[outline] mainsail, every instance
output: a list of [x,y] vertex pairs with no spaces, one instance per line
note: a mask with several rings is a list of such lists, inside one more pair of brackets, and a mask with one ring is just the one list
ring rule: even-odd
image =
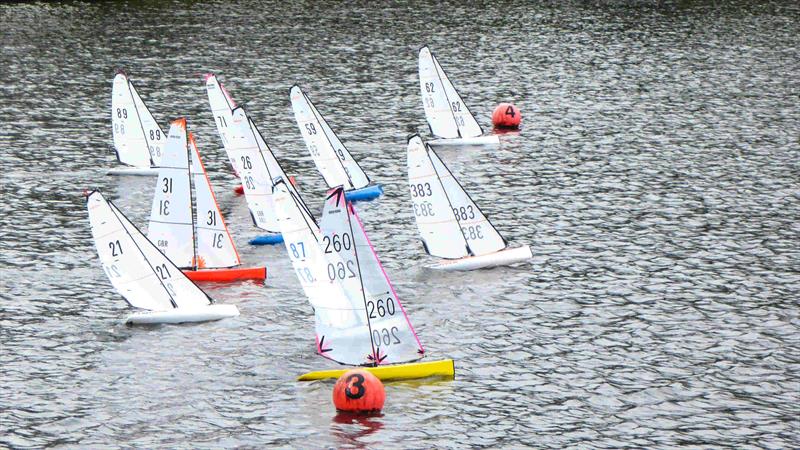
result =
[[201,269],[232,267],[241,264],[233,240],[227,229],[200,157],[193,135],[189,132],[187,141],[186,119],[178,119],[171,124],[164,155],[155,188],[147,236],[165,255],[182,268]]
[[112,89],[112,121],[114,145],[118,160],[122,163],[137,167],[144,168],[159,165],[166,137],[132,83],[124,73],[120,71],[115,76]]
[[109,201],[97,190],[86,196],[92,232],[99,257],[112,285],[132,306],[155,311],[162,311],[174,308],[201,307],[212,303],[210,298],[190,280],[166,257]]
[[423,46],[419,52],[419,74],[422,99],[425,112],[431,131],[435,136],[443,138],[454,138],[475,137],[483,135],[482,129],[434,56],[427,46]]
[[329,188],[342,185],[348,190],[365,188],[370,183],[369,179],[321,114],[299,86],[295,85],[290,89],[290,98],[297,123],[304,140],[315,164]]

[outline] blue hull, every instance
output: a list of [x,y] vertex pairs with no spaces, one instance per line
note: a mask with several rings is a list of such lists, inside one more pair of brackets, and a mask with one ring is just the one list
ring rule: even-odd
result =
[[345,195],[346,199],[352,202],[361,201],[367,201],[372,200],[382,195],[383,191],[382,186],[375,184],[374,185],[370,185],[360,189],[348,191],[345,191]]
[[269,234],[265,235],[259,236],[249,241],[249,244],[254,245],[274,245],[279,244],[284,242],[283,236],[280,234]]

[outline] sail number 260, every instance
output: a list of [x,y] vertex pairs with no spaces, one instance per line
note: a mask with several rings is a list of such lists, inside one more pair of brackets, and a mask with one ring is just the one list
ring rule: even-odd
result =
[[383,317],[387,315],[393,316],[396,310],[394,301],[393,301],[392,297],[388,297],[385,301],[385,303],[383,299],[379,299],[376,301],[367,301],[367,308],[368,314],[370,319],[375,319],[379,317]]

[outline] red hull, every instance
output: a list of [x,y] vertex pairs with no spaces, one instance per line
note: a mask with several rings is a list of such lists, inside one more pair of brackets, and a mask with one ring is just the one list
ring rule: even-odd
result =
[[224,282],[242,280],[264,280],[266,277],[266,267],[253,267],[251,268],[237,268],[215,269],[186,270],[182,271],[188,278],[194,281],[207,281]]
[[[238,195],[243,195],[244,193],[244,189],[243,185],[239,185],[234,188],[234,192]],[[297,186],[296,184],[295,177],[290,175],[289,180],[293,186]]]

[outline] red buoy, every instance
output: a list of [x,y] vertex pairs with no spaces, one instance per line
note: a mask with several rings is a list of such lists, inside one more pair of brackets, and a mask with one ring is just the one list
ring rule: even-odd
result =
[[336,408],[341,411],[366,412],[382,410],[385,400],[385,391],[382,382],[375,376],[366,370],[360,369],[355,369],[346,372],[338,379],[334,387],[333,394],[333,401]]
[[244,193],[244,189],[243,185],[239,185],[234,188],[234,192],[238,195],[243,195]]
[[518,128],[521,121],[521,112],[516,106],[510,103],[500,103],[494,110],[492,116],[492,122],[495,127]]

